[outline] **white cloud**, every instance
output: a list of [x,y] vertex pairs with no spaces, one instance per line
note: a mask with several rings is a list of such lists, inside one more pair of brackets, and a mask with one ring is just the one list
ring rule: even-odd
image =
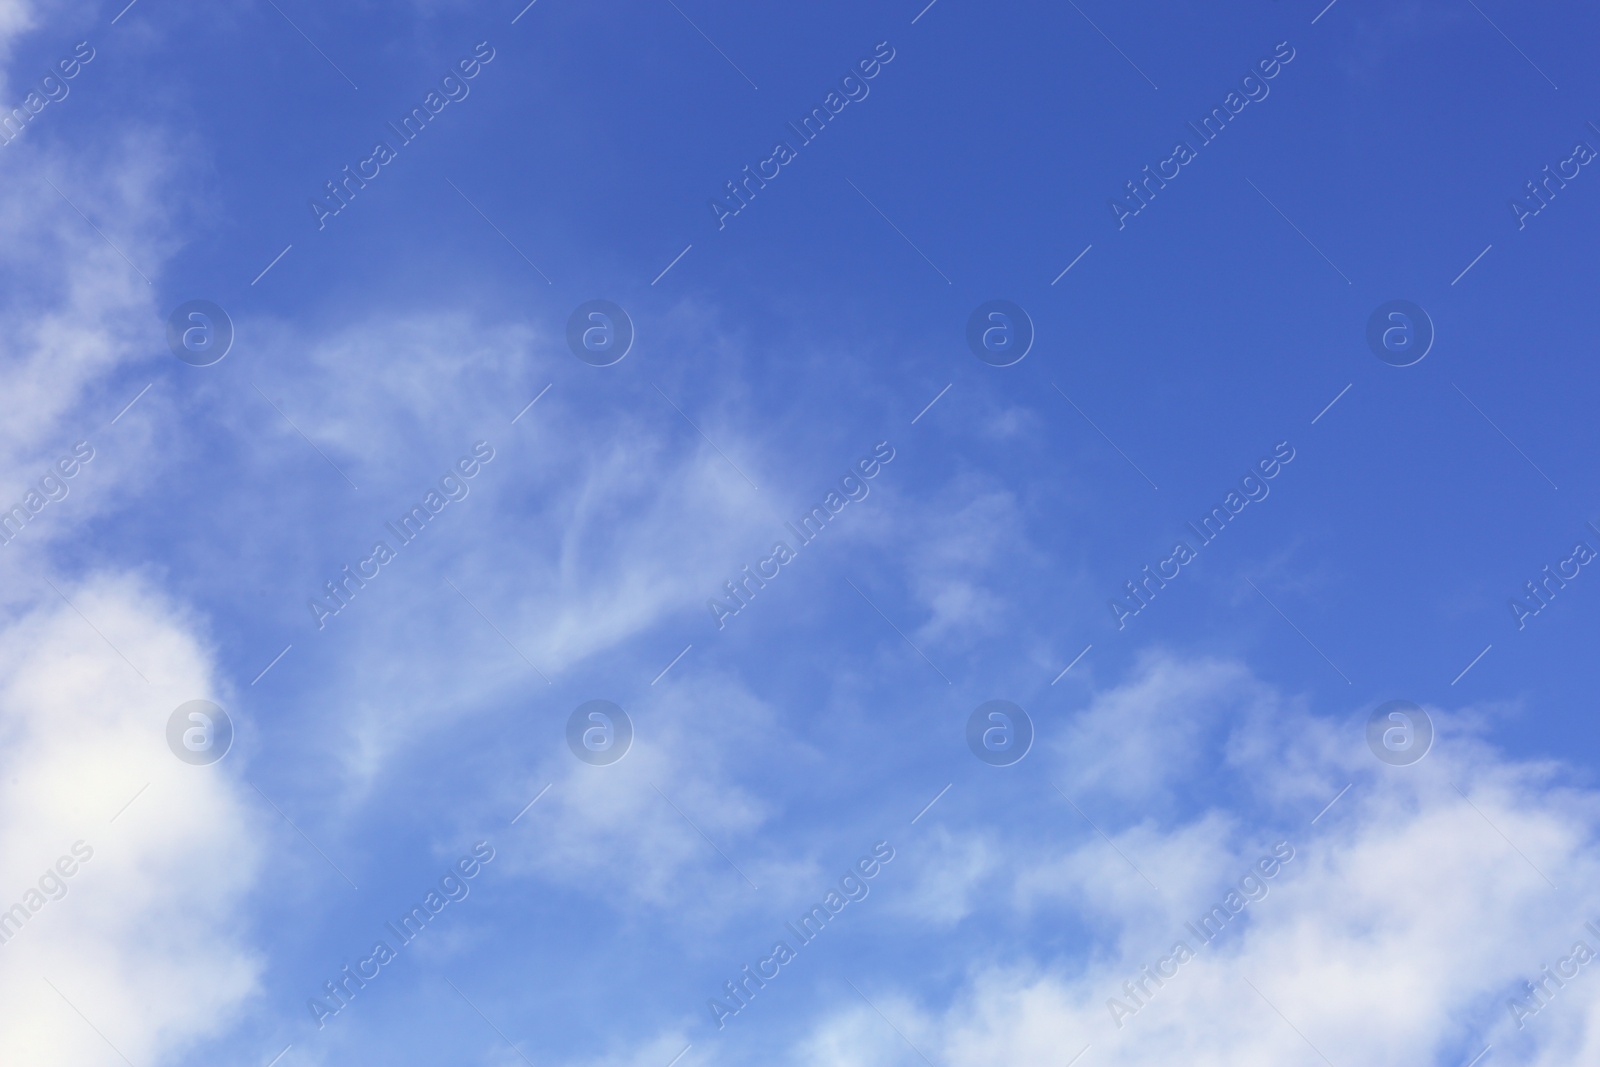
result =
[[226,763],[198,768],[179,762],[165,746],[165,725],[173,708],[189,699],[208,698],[229,706],[192,621],[133,578],[100,576],[79,584],[60,583],[77,612],[47,589],[41,601],[7,619],[0,641],[0,907],[16,904],[77,841],[93,853],[66,882],[66,895],[39,908],[0,950],[0,1002],[7,1004],[7,1024],[0,1028],[0,1062],[46,1067],[105,1062],[106,1045],[77,1013],[82,1012],[124,1056],[151,1064],[220,1029],[254,989],[260,964],[244,942],[239,913],[259,859],[240,789]]
[[[155,1063],[220,1030],[254,989],[260,965],[245,943],[239,915],[259,858],[231,764],[199,769],[179,762],[165,747],[165,720],[178,703],[202,697],[229,704],[195,620],[136,577],[104,573],[77,579],[56,572],[43,554],[84,519],[134,491],[151,472],[117,467],[104,426],[124,397],[121,369],[155,359],[162,334],[152,284],[173,249],[171,151],[163,133],[141,125],[101,137],[86,150],[62,144],[50,134],[48,110],[0,154],[9,195],[0,210],[0,307],[11,326],[0,343],[0,389],[9,407],[0,435],[0,507],[10,508],[77,440],[90,440],[96,458],[0,552],[6,592],[0,599],[0,904],[20,926],[0,948],[1,1062],[45,1066],[106,1062],[109,1042],[134,1062]],[[37,28],[37,5],[0,2],[0,58],[7,61],[19,35]],[[123,424],[120,445],[145,440],[145,430]],[[19,82],[8,81],[2,106],[12,106]],[[71,602],[38,580],[42,571]]]
[[870,1004],[862,1002],[854,991],[850,1003],[804,1039],[795,1051],[794,1062],[812,1067],[882,1067],[898,1065],[927,1065],[924,1057],[935,1045],[936,1035],[929,1031],[934,1022],[906,997],[873,989]]
[[562,745],[526,782],[521,795],[530,797],[548,782],[552,789],[518,824],[529,843],[506,849],[517,872],[575,888],[606,884],[633,901],[677,910],[679,924],[713,923],[731,909],[770,903],[747,885],[745,877],[781,897],[824,880],[819,868],[808,860],[773,856],[755,836],[779,811],[738,780],[738,767],[768,767],[776,760],[793,770],[818,756],[783,732],[773,711],[741,686],[712,675],[700,675],[691,689],[669,689],[653,699],[648,709],[631,708],[636,733],[632,750],[619,762],[601,768],[581,763]]
[[[1600,1042],[1600,961],[1586,967],[1519,1031],[1506,1000],[1581,940],[1600,952],[1600,939],[1582,929],[1585,919],[1600,921],[1599,795],[1564,783],[1559,767],[1513,761],[1476,738],[1473,718],[1433,708],[1441,736],[1427,759],[1404,769],[1382,765],[1365,749],[1359,717],[1339,724],[1314,718],[1235,664],[1155,658],[1125,685],[1100,696],[1080,716],[1060,759],[1079,779],[1080,803],[1122,805],[1128,814],[1108,830],[1119,848],[1155,876],[1159,892],[1128,873],[1127,864],[1099,839],[1065,850],[1009,841],[1001,861],[1036,924],[1084,919],[1090,943],[1065,955],[1041,955],[1014,944],[976,953],[961,991],[943,1003],[903,1003],[895,1022],[940,1063],[1060,1064],[1091,1044],[1093,1061],[1135,1065],[1321,1062],[1308,1043],[1334,1063],[1464,1063],[1491,1041],[1499,1055],[1549,1065],[1584,1062]],[[1210,946],[1189,930],[1280,839],[1296,852]],[[1140,1006],[1123,988],[1183,941],[1198,953],[1160,987],[1145,979],[1144,1006],[1116,1026],[1107,999]],[[812,1063],[863,1025],[853,1004],[823,1024],[793,1058]],[[1214,792],[1200,808],[1167,804],[1172,793],[1204,783]],[[1314,827],[1309,820],[1347,782],[1353,787]]]
[[917,866],[916,882],[897,901],[896,908],[915,920],[939,926],[953,925],[973,912],[981,903],[981,892],[997,871],[999,848],[989,840],[975,834],[958,836],[941,825],[933,825],[926,836],[931,839],[919,848],[924,857]]
[[[464,313],[409,313],[397,319],[375,314],[321,338],[279,322],[245,323],[262,349],[260,385],[362,489],[349,492],[278,414],[261,402],[253,415],[243,405],[222,416],[251,426],[269,450],[245,461],[262,464],[260,477],[278,480],[284,465],[317,473],[281,487],[278,506],[309,516],[305,528],[273,532],[283,549],[304,559],[303,580],[289,591],[308,640],[342,642],[344,668],[325,681],[324,693],[350,726],[335,747],[352,794],[372,788],[398,746],[548,678],[557,681],[664,622],[673,621],[683,644],[718,640],[706,601],[785,533],[780,515],[652,389],[619,371],[613,381],[632,403],[597,404],[587,391],[597,370],[577,363],[560,341],[519,326],[499,326]],[[448,505],[414,544],[403,547],[382,524],[412,507],[481,438],[496,454],[470,482],[467,498]],[[306,603],[344,563],[355,564],[381,538],[398,550],[396,559],[319,633]],[[736,423],[715,430],[722,449],[740,456],[758,451]],[[514,426],[510,419],[553,380],[554,386]],[[637,667],[645,683],[670,656]],[[347,505],[365,515],[355,527],[343,520]]]
[[[153,476],[148,463],[120,465],[112,458],[110,444],[145,444],[148,432],[133,418],[108,429],[109,418],[139,390],[119,370],[155,359],[163,338],[153,290],[138,270],[155,279],[174,245],[168,233],[169,155],[160,133],[144,128],[104,138],[91,161],[30,135],[0,151],[0,168],[11,192],[0,208],[0,308],[12,326],[0,340],[0,394],[7,397],[8,415],[0,430],[0,511],[22,502],[31,488],[44,500],[38,484],[77,441],[87,441],[97,451],[94,466],[67,483],[72,506],[50,504],[33,514],[14,543],[4,547],[0,567],[29,566],[15,556],[30,555],[69,532],[68,511],[80,520],[111,507]],[[82,209],[120,249],[113,248],[76,209]],[[147,409],[161,404],[159,389],[142,400]]]
[[[0,0],[0,65],[4,65],[9,59],[15,39],[36,26],[33,4],[22,0]],[[5,107],[15,106],[9,97],[13,91],[8,79],[0,75],[0,91],[6,95],[0,98],[6,101]]]
[[1097,694],[1088,708],[1075,718],[1056,747],[1070,792],[1097,793],[1116,803],[1138,802],[1142,808],[1170,801],[1172,790],[1191,777],[1209,754],[1211,734],[1261,715],[1261,702],[1270,698],[1275,709],[1278,700],[1240,664],[1220,661],[1181,661],[1162,656],[1145,658],[1134,681]]
[[1023,532],[1025,524],[1014,496],[985,479],[969,473],[958,477],[940,494],[943,498],[926,506],[916,527],[922,535],[908,553],[907,567],[912,591],[932,614],[916,631],[919,640],[963,643],[978,635],[988,635],[1001,625],[1008,602],[994,591],[997,584],[991,572],[1000,565],[1016,566],[1034,554]]

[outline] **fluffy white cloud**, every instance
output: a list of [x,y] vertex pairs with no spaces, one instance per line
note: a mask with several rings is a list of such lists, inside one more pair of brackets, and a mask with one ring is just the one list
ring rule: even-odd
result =
[[[228,761],[205,768],[180,763],[165,746],[166,719],[179,703],[205,697],[229,705],[191,619],[132,578],[103,576],[61,586],[72,607],[45,588],[41,601],[7,619],[0,637],[0,908],[22,903],[26,917],[0,950],[0,998],[7,1006],[7,1024],[0,1028],[0,1062],[51,1067],[106,1062],[106,1040],[135,1063],[152,1064],[228,1024],[234,1011],[254,991],[259,964],[245,942],[239,912],[259,859],[253,827]],[[74,873],[58,882],[45,874],[79,842]]]
[[[1508,1002],[1582,943],[1600,953],[1600,938],[1583,929],[1585,920],[1600,922],[1599,794],[1566,783],[1558,767],[1514,761],[1481,741],[1473,714],[1430,709],[1441,735],[1430,756],[1412,767],[1386,767],[1366,751],[1359,717],[1338,724],[1313,717],[1235,664],[1153,658],[1126,685],[1097,697],[1077,718],[1051,775],[1073,780],[1080,804],[1121,814],[1104,825],[1115,845],[1161,886],[1148,885],[1098,836],[1068,849],[1007,840],[1000,867],[1015,874],[1011,892],[1035,924],[1083,919],[1089,943],[1060,956],[994,946],[975,956],[962,989],[942,1004],[902,1000],[895,1022],[940,1063],[1060,1064],[1091,1045],[1083,1063],[1168,1064],[1296,1063],[1464,1063],[1488,1044],[1527,1063],[1585,1063],[1600,1041],[1600,961],[1579,966],[1536,1015],[1510,1011]],[[871,1023],[850,1004],[794,1052],[798,1062],[852,1062],[834,1055]],[[1262,898],[1226,897],[1279,841],[1294,857],[1245,887]],[[1218,904],[1229,919],[1209,945],[1193,929]],[[1172,794],[1204,787],[1211,795],[1202,805],[1171,805]],[[1311,819],[1347,783],[1353,788],[1313,826]],[[1160,985],[1142,973],[1147,965],[1170,973]],[[1195,957],[1178,961],[1180,941]]]

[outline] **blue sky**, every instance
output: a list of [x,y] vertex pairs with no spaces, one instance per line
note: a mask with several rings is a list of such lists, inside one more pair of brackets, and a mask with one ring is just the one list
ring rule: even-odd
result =
[[[1469,1],[1052,5],[533,3],[110,5],[0,0],[2,203],[0,506],[9,508],[0,589],[0,1061],[39,1064],[682,1064],[1260,1063],[1570,1064],[1600,1055],[1600,929],[1595,635],[1600,534],[1593,334],[1600,98],[1588,52],[1593,10]],[[968,317],[994,299],[1021,307],[1035,335],[1025,359],[994,367],[967,346]],[[968,717],[991,699],[1022,707],[1035,735],[1022,759],[995,767],[968,749]],[[195,367],[168,348],[168,317],[196,299],[224,309],[235,337],[222,360]],[[168,747],[173,710],[198,699],[224,708],[234,739],[221,761],[195,766]],[[1396,367],[1368,345],[1369,318],[1392,300],[1422,308],[1435,337],[1421,361]],[[568,347],[568,317],[595,299],[624,308],[635,340],[609,367]],[[619,705],[634,733],[621,760],[586,763],[568,744],[570,717],[594,699]],[[1387,763],[1366,740],[1375,709],[1399,699],[1433,728],[1425,756]],[[346,966],[379,970],[341,1006],[324,989]],[[364,181],[334,215],[325,184],[371,160]],[[743,1005],[725,989],[746,966],[777,968]],[[388,927],[418,905],[431,917],[408,944]],[[725,184],[768,167],[734,214]],[[810,942],[789,930],[817,905],[829,920]],[[1208,942],[1193,927],[1218,904],[1228,921]],[[832,117],[810,140],[791,128],[818,107]],[[818,506],[828,522],[811,541],[791,530]],[[1190,527],[1217,509],[1229,520],[1209,542]],[[410,541],[392,531],[416,507],[428,522]],[[428,122],[408,140],[391,127],[420,107]]]

